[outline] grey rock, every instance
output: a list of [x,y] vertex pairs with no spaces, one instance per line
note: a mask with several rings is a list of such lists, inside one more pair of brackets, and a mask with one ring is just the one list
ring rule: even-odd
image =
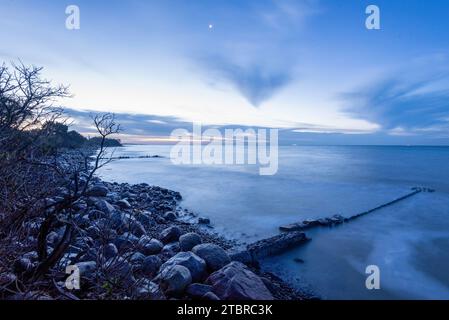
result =
[[164,253],[168,254],[171,256],[175,254],[180,251],[180,249],[179,242],[173,242],[168,244],[167,244],[163,247],[161,252]]
[[130,258],[129,260],[131,264],[136,265],[142,265],[146,257],[145,255],[139,252],[135,252]]
[[133,221],[131,222],[130,223],[130,228],[129,228],[132,233],[139,237],[147,233],[145,229],[141,223],[137,221]]
[[220,300],[220,298],[212,292],[207,292],[206,294],[202,296],[202,300],[205,300],[216,301]]
[[177,217],[176,213],[172,211],[167,211],[169,212],[164,213],[163,217],[165,217],[163,218],[169,221],[174,221],[178,218]]
[[135,245],[136,246],[139,240],[137,237],[130,233],[124,233],[116,238],[114,242],[119,251],[132,249]]
[[91,278],[92,277],[95,275],[97,269],[97,265],[95,261],[86,261],[84,262],[80,262],[76,263],[77,268],[78,267],[80,274],[81,277]]
[[120,257],[118,258],[113,258],[107,261],[105,265],[105,271],[116,279],[124,284],[131,285],[136,281],[134,277],[131,264],[126,260]]
[[103,199],[102,199],[95,201],[95,207],[100,211],[104,212],[108,217],[112,215],[116,210],[109,202]]
[[145,279],[140,283],[138,284],[136,289],[135,290],[134,295],[136,299],[141,300],[165,300],[165,297],[159,285],[147,279]]
[[220,299],[227,300],[273,300],[274,298],[261,279],[243,264],[239,262],[234,261],[210,275],[206,282],[207,283],[212,285],[213,291]]
[[202,243],[201,237],[197,234],[192,232],[191,233],[187,233],[180,236],[179,241],[180,245],[180,249],[183,251],[188,251],[192,250],[193,247]]
[[183,266],[179,265],[175,265],[171,267],[164,269],[160,275],[159,280],[160,278],[160,285],[163,291],[168,295],[175,296],[179,296],[183,293],[186,288],[192,281],[191,275],[189,269]]
[[141,252],[146,255],[151,255],[160,253],[163,247],[163,243],[158,240],[144,235],[139,239],[138,246]]
[[210,224],[210,220],[209,218],[199,217],[198,219],[198,223],[200,224],[204,224],[208,225]]
[[231,261],[237,261],[249,266],[256,264],[256,263],[253,259],[252,255],[246,250],[241,250],[231,249],[227,251],[227,253]]
[[109,191],[107,187],[102,184],[96,184],[90,188],[87,193],[87,195],[97,197],[106,197]]
[[207,274],[206,271],[206,264],[204,260],[195,254],[191,252],[179,252],[162,265],[159,272],[162,273],[164,269],[169,268],[175,265],[181,265],[189,269],[192,279],[192,281],[197,282],[203,281]]
[[181,235],[181,231],[178,227],[174,226],[170,227],[169,227],[163,230],[160,235],[160,239],[164,244],[169,243],[174,241],[178,241],[178,240]]
[[194,247],[192,251],[200,257],[204,259],[209,269],[213,271],[217,270],[228,264],[231,261],[225,250],[219,246],[211,243],[204,243],[206,244],[201,244]]
[[30,259],[22,257],[16,260],[13,265],[14,272],[17,274],[21,274],[25,272],[30,271],[32,267],[32,263],[31,263]]
[[132,207],[130,203],[125,199],[120,199],[122,200],[117,201],[117,205],[122,209],[131,209]]
[[117,256],[118,254],[118,250],[116,246],[112,243],[108,243],[110,244],[105,245],[103,249],[103,253],[104,257],[108,260]]
[[162,263],[161,259],[157,256],[156,255],[152,255],[145,258],[142,264],[142,271],[146,276],[150,277],[154,277],[160,268],[162,264]]

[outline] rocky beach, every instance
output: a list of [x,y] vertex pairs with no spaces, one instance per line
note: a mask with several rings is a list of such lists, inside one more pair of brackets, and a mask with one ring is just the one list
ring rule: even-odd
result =
[[[305,295],[298,293],[273,274],[260,272],[258,258],[263,253],[257,245],[242,247],[238,242],[226,239],[215,233],[207,218],[203,218],[181,207],[182,196],[178,192],[146,184],[109,183],[94,176],[85,195],[74,203],[73,221],[76,225],[76,235],[60,261],[53,267],[49,283],[41,285],[41,289],[29,292],[9,294],[20,279],[37,268],[38,252],[31,250],[15,260],[11,269],[0,274],[0,284],[5,299],[131,299],[158,300],[171,299],[236,300],[307,299]],[[20,244],[24,251],[26,247],[33,248],[37,240],[38,232],[45,218],[36,217],[24,225],[28,235],[26,242]],[[65,226],[57,226],[46,236],[48,255],[52,252],[57,243],[64,237]],[[80,276],[79,287],[67,285],[67,279],[75,267]],[[46,205],[59,201],[67,195],[67,191],[61,188],[59,193],[45,200]]]

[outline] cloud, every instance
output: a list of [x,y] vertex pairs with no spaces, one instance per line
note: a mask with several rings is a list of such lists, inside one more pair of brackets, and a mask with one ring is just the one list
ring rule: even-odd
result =
[[257,63],[253,65],[246,66],[240,65],[224,59],[216,57],[207,59],[208,70],[215,75],[216,81],[223,80],[228,82],[244,97],[254,106],[258,107],[264,102],[268,100],[275,94],[284,87],[289,84],[292,79],[292,75],[290,69],[269,70],[267,67]]
[[406,136],[419,133],[423,134],[449,130],[449,72],[442,70],[431,72],[402,72],[361,89],[350,92],[343,95],[346,106],[346,112],[352,116],[379,124],[383,130],[393,135],[399,135]]

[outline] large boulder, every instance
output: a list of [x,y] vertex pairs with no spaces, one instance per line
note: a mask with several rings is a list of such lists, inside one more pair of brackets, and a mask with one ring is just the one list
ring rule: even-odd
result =
[[242,263],[234,261],[210,275],[206,282],[213,286],[213,291],[221,300],[270,300],[274,299],[272,295],[263,282],[258,276],[251,271]]
[[173,265],[173,266],[163,269],[159,277],[160,282],[160,286],[165,293],[166,294],[172,296],[180,296],[184,291],[188,285],[192,282],[192,278],[189,269],[181,265]]
[[180,236],[179,241],[180,245],[180,249],[183,251],[188,251],[192,250],[193,247],[202,243],[201,237],[197,234],[192,232],[188,233],[187,233]]
[[109,190],[105,185],[101,184],[95,184],[87,191],[87,195],[95,197],[106,197],[109,191]]
[[170,227],[169,227],[163,230],[160,235],[160,240],[165,244],[176,241],[178,241],[180,236],[181,236],[181,231],[178,227],[174,226]]
[[164,269],[171,267],[175,265],[181,265],[189,269],[193,281],[196,282],[202,281],[206,276],[206,264],[204,260],[195,254],[191,252],[179,252],[162,265],[159,272],[163,272]]
[[217,245],[210,243],[206,243],[195,246],[192,250],[195,254],[204,259],[208,267],[211,271],[215,271],[221,268],[229,263],[230,259],[228,255],[224,249]]

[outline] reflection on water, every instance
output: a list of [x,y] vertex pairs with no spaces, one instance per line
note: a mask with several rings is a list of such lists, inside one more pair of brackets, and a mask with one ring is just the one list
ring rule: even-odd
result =
[[[114,162],[100,173],[107,180],[134,183],[145,182],[180,191],[184,197],[183,206],[211,219],[219,231],[228,236],[248,242],[276,234],[279,225],[299,221],[306,218],[327,216],[335,214],[350,215],[366,210],[408,192],[410,187],[420,185],[436,188],[437,192],[433,194],[421,194],[411,199],[343,226],[327,230],[317,230],[310,234],[314,239],[307,245],[266,261],[264,267],[282,275],[293,283],[300,285],[307,284],[324,297],[348,299],[355,298],[449,298],[449,277],[445,272],[449,266],[449,255],[441,254],[448,251],[449,233],[449,148],[424,147],[279,147],[279,172],[274,176],[258,176],[258,166],[207,166],[201,165],[173,166],[168,158],[119,160]],[[169,156],[170,146],[128,146],[117,150],[116,155],[158,155]],[[365,267],[369,264],[377,264],[381,269],[381,291],[368,291],[365,287]],[[303,265],[292,260],[296,257],[304,259]]]

